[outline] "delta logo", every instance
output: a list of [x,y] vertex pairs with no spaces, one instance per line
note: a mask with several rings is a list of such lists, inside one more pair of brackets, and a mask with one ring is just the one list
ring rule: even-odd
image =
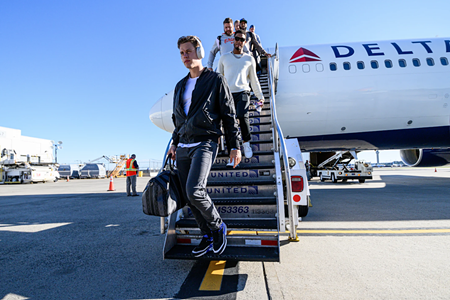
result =
[[304,48],[299,48],[290,59],[290,63],[304,62],[315,61],[321,61],[320,57],[318,56],[314,53]]

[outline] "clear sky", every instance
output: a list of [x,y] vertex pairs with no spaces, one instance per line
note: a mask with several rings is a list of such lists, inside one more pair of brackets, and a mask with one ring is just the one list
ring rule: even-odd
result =
[[[58,161],[67,163],[92,160],[103,155],[136,154],[138,160],[161,159],[171,135],[153,125],[148,118],[150,108],[165,93],[171,91],[179,80],[188,73],[182,64],[176,46],[177,37],[184,35],[199,35],[208,53],[215,39],[223,31],[222,22],[225,17],[235,19],[246,18],[250,24],[255,25],[265,47],[314,44],[415,38],[450,37],[450,0],[410,1],[390,0],[368,1],[303,1],[161,1],[139,0],[126,1],[110,0],[57,0],[49,1],[1,0],[0,8],[0,126],[21,129],[22,135],[63,141],[63,149],[58,152]],[[398,151],[381,152],[380,161],[398,160]],[[372,152],[359,156],[374,162],[376,153]]]

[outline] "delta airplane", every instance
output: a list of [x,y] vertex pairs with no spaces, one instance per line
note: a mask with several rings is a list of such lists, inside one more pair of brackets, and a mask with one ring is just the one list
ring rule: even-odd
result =
[[[450,38],[402,40],[283,47],[267,50],[277,55],[274,61],[274,76],[276,84],[276,103],[278,118],[285,137],[298,139],[302,151],[310,152],[312,163],[319,163],[336,151],[345,150],[357,151],[399,149],[403,161],[410,166],[440,166],[450,163]],[[150,110],[150,119],[155,125],[169,132],[173,132],[172,115],[173,92],[162,97]]]

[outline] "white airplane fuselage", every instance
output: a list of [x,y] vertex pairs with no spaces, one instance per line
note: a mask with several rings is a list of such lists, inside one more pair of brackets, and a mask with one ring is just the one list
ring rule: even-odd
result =
[[[284,135],[291,138],[297,138],[303,151],[371,150],[372,149],[408,149],[450,147],[450,38],[424,39],[300,46],[296,47],[280,47],[278,51],[278,61],[274,60],[277,80],[276,103],[278,118]],[[170,132],[174,129],[171,121],[173,92],[162,97],[151,109],[150,118],[155,125]]]

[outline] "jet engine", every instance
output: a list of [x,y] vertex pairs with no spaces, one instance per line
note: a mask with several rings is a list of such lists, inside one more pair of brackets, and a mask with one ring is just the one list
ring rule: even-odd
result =
[[450,164],[450,148],[445,149],[416,149],[400,150],[400,155],[403,162],[407,165],[413,167],[433,167],[444,166]]

